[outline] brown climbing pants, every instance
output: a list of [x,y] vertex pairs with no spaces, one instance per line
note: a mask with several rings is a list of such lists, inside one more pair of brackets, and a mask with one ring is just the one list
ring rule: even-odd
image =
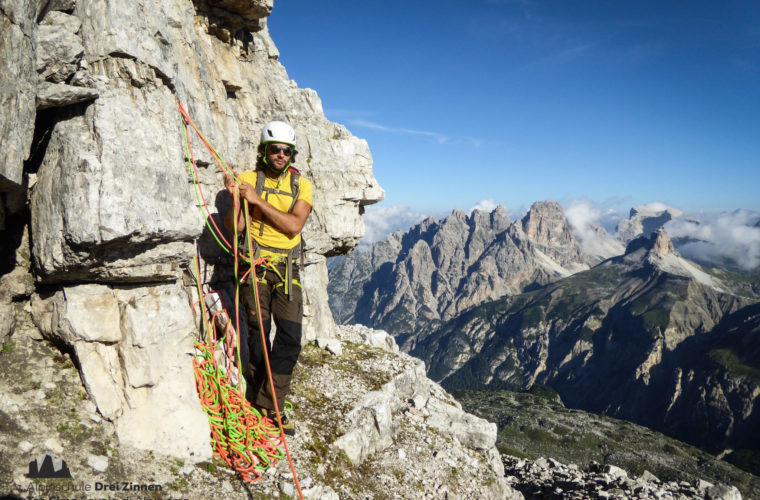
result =
[[[274,265],[278,272],[264,266],[257,266],[258,292],[262,319],[278,406],[282,411],[285,399],[290,389],[292,374],[301,350],[303,307],[301,286],[294,284],[292,280],[299,282],[299,272],[297,266],[292,266],[291,286],[289,288],[289,296],[284,293],[284,284],[280,276],[285,277],[285,263],[281,262]],[[246,278],[246,283],[241,286],[241,299],[246,311],[248,322],[248,335],[247,344],[250,358],[246,397],[257,406],[274,411],[272,393],[267,375],[256,304],[250,280]],[[270,342],[272,320],[276,327],[274,341]]]

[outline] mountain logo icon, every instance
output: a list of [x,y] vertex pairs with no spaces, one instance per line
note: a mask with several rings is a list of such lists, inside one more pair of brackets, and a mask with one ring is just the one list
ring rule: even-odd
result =
[[32,478],[72,478],[71,474],[65,461],[58,459],[48,453],[46,453],[29,462],[28,471],[25,477]]

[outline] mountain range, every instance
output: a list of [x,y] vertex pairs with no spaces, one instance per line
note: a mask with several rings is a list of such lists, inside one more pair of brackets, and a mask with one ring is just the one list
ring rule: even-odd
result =
[[[510,222],[500,207],[490,214],[475,211],[468,216],[458,210],[439,222],[429,219],[405,233],[396,233],[362,253],[354,253],[330,270],[331,306],[337,321],[362,323],[395,334],[402,349],[426,361],[429,376],[449,389],[496,389],[525,390],[538,383],[555,389],[566,405],[639,423],[715,453],[725,453],[732,460],[756,472],[760,431],[760,279],[726,270],[705,268],[680,256],[661,225],[677,214],[632,210],[630,221],[622,227],[632,236],[621,256],[590,255],[575,239],[559,203],[539,201],[520,221]],[[601,235],[614,240],[599,227]]]
[[561,206],[553,201],[535,203],[523,219],[511,222],[502,205],[490,213],[475,210],[469,216],[460,210],[454,210],[451,215],[440,221],[430,217],[406,232],[396,231],[384,241],[376,243],[366,252],[355,252],[331,269],[329,291],[330,306],[337,321],[343,323],[359,323],[385,329],[393,333],[403,350],[412,350],[417,332],[433,328],[455,317],[472,306],[507,295],[512,295],[531,287],[539,286],[588,268],[601,260],[601,256],[584,253],[574,238]]

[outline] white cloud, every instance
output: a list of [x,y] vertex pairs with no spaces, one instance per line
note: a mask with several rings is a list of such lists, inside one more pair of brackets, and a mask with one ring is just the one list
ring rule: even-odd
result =
[[398,205],[389,207],[378,205],[367,206],[363,219],[365,226],[365,234],[360,243],[362,245],[369,245],[377,241],[383,240],[386,236],[394,231],[401,229],[405,230],[423,220],[427,215],[410,211],[408,207],[404,205]]
[[393,127],[385,125],[372,121],[361,118],[348,119],[346,123],[353,126],[367,128],[384,132],[390,133],[428,137],[439,144],[447,144],[464,142],[477,148],[482,146],[486,142],[482,139],[472,137],[460,136],[455,137],[447,134],[431,131],[398,127]]
[[491,213],[499,204],[492,198],[488,199],[480,200],[476,205],[467,210],[467,215],[471,214],[474,210],[478,210]]
[[638,206],[641,208],[654,212],[658,212],[666,210],[670,207],[664,203],[660,202],[650,202],[650,203]]
[[652,215],[666,211],[667,211],[674,217],[681,217],[684,213],[680,210],[661,202],[652,202],[634,207],[638,210],[639,213]]
[[592,202],[587,200],[573,200],[564,208],[565,214],[571,226],[575,228],[582,228],[587,227],[591,224],[597,224],[597,222],[601,217],[602,213],[600,208]]
[[580,246],[584,252],[606,258],[624,253],[624,245],[605,232],[600,230],[614,221],[620,220],[619,214],[610,208],[605,208],[600,205],[588,200],[573,200],[564,207],[565,214],[574,236]]
[[395,133],[407,135],[416,135],[428,137],[433,139],[440,144],[445,143],[450,141],[450,137],[445,134],[429,131],[403,128],[391,127],[367,120],[358,118],[349,120],[348,123],[353,126],[368,128],[385,132]]
[[754,226],[760,217],[759,213],[746,210],[738,210],[730,213],[710,214],[699,214],[700,222],[687,218],[681,218],[668,222],[664,227],[672,239],[682,239],[686,241],[678,245],[677,249],[686,258],[715,265],[724,265],[728,261],[745,270],[754,270],[760,266],[760,227]]

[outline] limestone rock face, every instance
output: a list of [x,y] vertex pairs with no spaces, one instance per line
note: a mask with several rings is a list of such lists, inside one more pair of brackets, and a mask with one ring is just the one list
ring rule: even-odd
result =
[[336,318],[343,323],[353,323],[356,306],[363,293],[362,284],[370,280],[373,272],[382,268],[387,269],[393,265],[401,249],[403,232],[397,231],[388,236],[385,240],[375,243],[367,250],[357,250],[352,253],[349,258],[344,258],[329,270],[329,306]]
[[523,230],[529,239],[542,246],[566,246],[573,243],[573,238],[562,208],[557,202],[551,201],[546,201],[534,203],[522,221]]
[[81,57],[84,51],[81,38],[77,34],[81,26],[81,22],[78,18],[59,11],[52,11],[47,14],[38,27],[37,44],[36,70],[41,79],[56,83],[61,83],[74,73],[78,68]]
[[674,252],[674,248],[673,244],[666,231],[660,228],[654,231],[653,236],[654,241],[652,250],[657,254],[662,256],[670,254]]
[[0,146],[3,152],[0,162],[0,192],[18,192],[23,190],[23,161],[27,158],[32,141],[34,128],[36,87],[37,81],[35,58],[37,25],[35,21],[36,17],[36,1],[32,0],[4,1],[0,12],[0,55],[0,133]]
[[[200,277],[207,287],[230,292],[232,259],[214,240],[209,228],[221,224],[230,203],[221,170],[195,134],[189,140],[197,166],[197,188],[188,164],[178,102],[182,103],[201,132],[237,173],[254,168],[261,127],[273,118],[289,121],[297,132],[299,153],[295,165],[314,185],[313,211],[304,230],[305,266],[301,273],[305,296],[304,340],[335,337],[335,325],[328,307],[326,257],[347,252],[363,236],[362,207],[385,197],[372,172],[372,158],[366,142],[351,135],[344,126],[326,121],[317,92],[298,88],[278,61],[279,54],[266,28],[266,17],[272,10],[272,0],[114,0],[61,0],[49,1],[5,0],[0,9],[3,36],[0,42],[0,139],[4,154],[0,162],[0,228],[4,231],[0,282],[9,285],[1,295],[3,305],[33,296],[35,320],[46,335],[70,345],[80,363],[84,385],[103,416],[113,421],[121,441],[139,447],[153,446],[173,455],[199,460],[208,454],[208,424],[192,387],[192,339],[200,317],[191,313],[194,282],[192,257],[199,256]],[[0,334],[9,335],[13,324],[2,322]],[[165,424],[153,425],[153,415],[164,415]],[[220,238],[233,241],[223,229]]]
[[474,210],[470,216],[458,209],[441,221],[429,218],[405,233],[394,233],[385,241],[374,244],[368,253],[355,252],[334,266],[330,272],[331,307],[339,322],[364,324],[389,331],[397,338],[402,349],[407,351],[413,348],[415,342],[443,321],[447,321],[472,306],[507,295],[518,293],[530,285],[544,284],[585,269],[600,259],[582,252],[571,231],[561,206],[553,201],[535,203],[527,215],[520,221],[511,222],[502,206],[489,213]]
[[57,84],[46,82],[41,82],[38,87],[37,100],[37,109],[39,110],[70,105],[92,100],[98,97],[98,90],[89,88],[70,85],[61,83]]
[[[104,92],[84,114],[59,121],[53,131],[31,199],[33,251],[36,267],[43,279],[50,281],[86,279],[136,280],[177,279],[179,264],[189,261],[192,254],[191,241],[201,235],[200,216],[188,202],[193,195],[184,170],[165,166],[183,164],[182,151],[166,139],[174,132],[168,125],[176,125],[173,96],[165,87],[147,91],[135,103],[128,87]],[[155,115],[156,121],[144,122],[143,115]],[[124,134],[142,121],[143,127]]]
[[208,424],[195,391],[191,359],[196,326],[181,287],[175,284],[146,287],[112,287],[96,284],[67,287],[46,299],[36,298],[33,304],[33,318],[45,336],[61,340],[71,345],[81,366],[82,377],[88,392],[104,417],[115,422],[120,441],[139,448],[176,456],[185,456],[194,461],[210,459],[211,453],[207,438]]

